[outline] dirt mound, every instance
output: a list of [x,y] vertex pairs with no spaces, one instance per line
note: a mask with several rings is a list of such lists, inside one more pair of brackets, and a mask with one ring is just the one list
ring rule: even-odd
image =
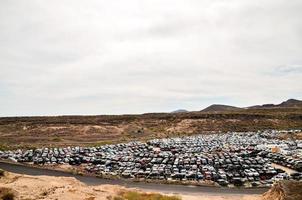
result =
[[263,194],[263,200],[302,200],[302,182],[294,181],[282,181],[273,185],[273,187],[267,192]]
[[115,195],[121,188],[117,186],[106,185],[96,186],[88,186],[80,182],[74,178],[68,177],[60,177],[38,176],[32,176],[9,173],[6,173],[6,175],[0,179],[0,199],[4,199],[3,196],[7,199],[13,196],[15,200],[25,200],[33,199],[37,200],[41,199],[54,200],[71,200],[69,199],[78,200],[107,200],[107,197]]

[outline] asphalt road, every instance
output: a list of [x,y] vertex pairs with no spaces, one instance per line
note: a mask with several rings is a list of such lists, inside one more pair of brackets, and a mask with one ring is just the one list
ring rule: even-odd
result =
[[243,188],[230,188],[198,186],[186,186],[182,185],[162,184],[151,183],[137,182],[122,180],[112,180],[97,178],[98,177],[86,176],[74,175],[66,172],[56,171],[47,169],[43,169],[26,166],[19,165],[15,164],[5,163],[0,161],[0,168],[10,172],[35,176],[42,175],[52,176],[56,176],[73,177],[84,183],[88,185],[94,185],[107,184],[118,185],[123,186],[127,188],[135,188],[143,190],[153,191],[165,193],[171,193],[196,195],[206,193],[211,193],[216,195],[223,194],[221,195],[228,194],[261,194],[267,191],[269,188],[249,188],[251,189]]

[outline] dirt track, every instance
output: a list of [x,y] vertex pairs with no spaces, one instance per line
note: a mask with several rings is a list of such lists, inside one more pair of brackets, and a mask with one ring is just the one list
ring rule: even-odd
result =
[[0,168],[10,172],[29,175],[36,176],[45,175],[54,177],[72,177],[78,179],[79,181],[88,185],[94,186],[104,184],[117,185],[122,186],[126,188],[135,188],[148,191],[153,191],[165,193],[175,193],[185,195],[200,195],[209,194],[213,195],[217,194],[226,195],[235,195],[258,194],[262,194],[268,190],[268,188],[262,188],[244,189],[213,187],[204,187],[192,186],[174,185],[160,184],[150,183],[136,182],[121,180],[116,180],[100,179],[100,178],[75,175],[68,173],[50,170],[34,168],[25,166],[9,164],[0,162]]

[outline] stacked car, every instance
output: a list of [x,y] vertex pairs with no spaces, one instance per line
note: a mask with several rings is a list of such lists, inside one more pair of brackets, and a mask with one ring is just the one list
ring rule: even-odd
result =
[[[8,159],[12,161],[30,163],[37,165],[58,165],[63,164],[76,165],[83,168],[88,173],[105,176],[117,176],[122,178],[141,179],[164,180],[170,181],[215,182],[222,186],[232,185],[237,186],[249,185],[250,186],[269,185],[278,180],[289,179],[301,180],[302,176],[298,171],[301,171],[302,165],[302,160],[279,153],[274,153],[264,146],[279,145],[287,146],[292,141],[280,140],[276,136],[276,131],[267,131],[259,132],[231,133],[192,136],[161,139],[156,139],[145,142],[133,142],[93,147],[72,147],[44,148],[24,150],[8,151],[0,151],[0,159]],[[285,173],[282,169],[278,169],[271,166],[271,162],[277,164],[291,168],[297,171],[291,175]]]

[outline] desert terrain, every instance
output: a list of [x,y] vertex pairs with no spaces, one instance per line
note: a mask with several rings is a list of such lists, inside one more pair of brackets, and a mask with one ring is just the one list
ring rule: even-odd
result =
[[213,105],[201,111],[187,112],[157,113],[151,113],[139,115],[109,115],[87,116],[60,116],[26,117],[4,117],[0,118],[0,149],[41,147],[50,146],[65,146],[69,145],[73,146],[78,145],[93,146],[107,144],[124,142],[134,140],[147,140],[153,138],[161,138],[173,136],[190,135],[204,133],[234,131],[253,131],[269,129],[275,129],[279,130],[288,129],[298,129],[302,127],[302,105],[300,100],[289,100],[277,105],[266,104],[261,106],[253,106],[246,108],[241,108],[222,105]]
[[[74,178],[68,177],[33,176],[17,174],[5,172],[5,176],[0,179],[0,197],[5,193],[14,193],[15,199],[26,200],[37,200],[41,199],[54,200],[104,200],[115,199],[122,194],[128,192],[143,193],[152,194],[156,191],[145,190],[145,191],[134,189],[126,189],[120,186],[106,185],[92,186],[88,186],[80,182]],[[205,193],[201,196],[203,200],[208,200],[212,199],[219,200],[260,200],[261,195],[246,195]],[[171,197],[171,200],[181,199],[184,200],[195,200],[202,199],[200,195],[181,194],[183,193],[175,194],[164,193],[160,195]]]
[[179,193],[165,193],[159,194],[149,190],[127,189],[120,186],[106,185],[92,186],[88,186],[71,177],[31,176],[5,172],[4,174],[0,175],[0,196],[3,200],[9,196],[13,199],[22,200],[40,200],[44,199],[49,200],[109,200],[140,199],[179,200],[209,200],[213,199],[218,200],[299,200],[302,198],[301,187],[301,182],[289,181],[284,181],[277,183],[267,192],[261,195],[248,195],[203,193],[202,195],[195,195]]

